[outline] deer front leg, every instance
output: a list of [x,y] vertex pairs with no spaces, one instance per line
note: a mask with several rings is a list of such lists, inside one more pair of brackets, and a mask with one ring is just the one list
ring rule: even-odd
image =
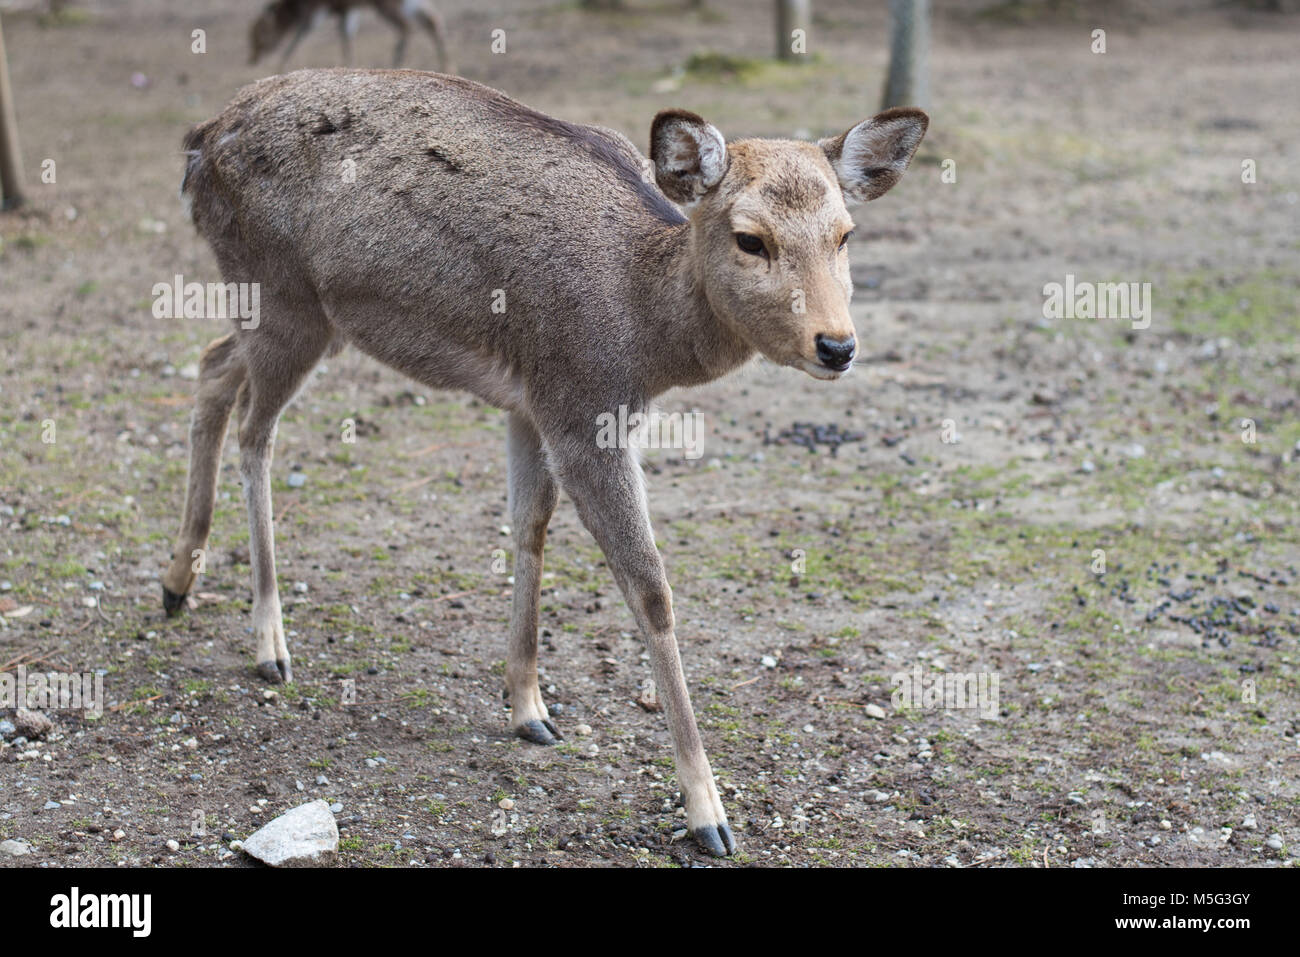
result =
[[511,629],[506,672],[506,695],[512,707],[511,729],[520,737],[538,744],[552,745],[562,736],[550,718],[538,684],[537,659],[538,611],[544,547],[548,524],[557,502],[557,488],[545,460],[540,438],[531,421],[520,413],[511,413],[508,425],[508,494],[515,541],[514,576]]
[[648,646],[657,693],[669,723],[677,772],[692,837],[711,855],[730,855],[736,848],[693,713],[675,637],[671,592],[653,537],[639,464],[627,450],[593,449],[589,443],[571,443],[574,452],[557,464],[562,484],[575,503],[581,519],[601,547]]

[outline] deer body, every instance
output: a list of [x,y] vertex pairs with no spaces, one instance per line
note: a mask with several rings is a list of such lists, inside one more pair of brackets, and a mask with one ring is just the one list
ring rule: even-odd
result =
[[634,451],[596,446],[599,417],[625,406],[638,411],[667,388],[710,381],[759,352],[821,378],[836,378],[851,365],[854,337],[848,310],[845,195],[874,198],[900,176],[925,129],[923,113],[894,110],[821,144],[751,140],[726,145],[715,129],[688,112],[662,112],[652,128],[652,163],[618,132],[557,121],[468,80],[424,72],[302,71],[247,87],[219,117],[190,131],[184,185],[196,226],[213,248],[226,281],[261,283],[262,323],[215,341],[204,354],[191,436],[192,456],[185,517],[163,593],[169,611],[178,611],[195,578],[191,556],[206,545],[226,420],[237,409],[242,474],[249,510],[259,671],[271,681],[292,680],[275,583],[270,497],[270,450],[281,410],[320,358],[348,343],[432,388],[464,389],[508,412],[509,497],[516,547],[507,691],[515,734],[544,745],[560,737],[538,689],[536,637],[543,543],[561,487],[604,552],[649,647],[657,692],[668,716],[690,830],[712,854],[735,849],[695,722],[677,650],[671,596],[651,531],[641,474]]

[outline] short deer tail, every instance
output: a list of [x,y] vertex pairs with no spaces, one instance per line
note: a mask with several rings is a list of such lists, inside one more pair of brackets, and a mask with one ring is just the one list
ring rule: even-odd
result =
[[183,149],[187,158],[180,189],[182,195],[189,193],[200,169],[202,148],[211,123],[204,123],[191,128],[187,133],[183,142]]

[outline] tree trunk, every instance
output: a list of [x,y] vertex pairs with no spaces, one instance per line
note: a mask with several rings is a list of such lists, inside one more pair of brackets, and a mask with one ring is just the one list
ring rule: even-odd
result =
[[929,99],[929,58],[930,0],[890,0],[891,28],[890,65],[883,98],[883,108],[902,106],[926,107]]
[[23,197],[20,180],[21,164],[19,153],[16,123],[10,89],[2,26],[0,23],[0,208],[12,208],[21,204]]
[[[779,60],[788,61],[801,61],[808,51],[811,19],[811,0],[776,0],[776,55]],[[795,30],[803,31],[797,38],[794,34]]]

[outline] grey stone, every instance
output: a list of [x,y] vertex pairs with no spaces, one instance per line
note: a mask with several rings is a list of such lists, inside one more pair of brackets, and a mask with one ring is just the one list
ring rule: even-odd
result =
[[41,712],[29,710],[25,708],[18,708],[15,713],[14,722],[15,727],[18,732],[29,739],[41,738],[53,731],[55,726],[53,721]]
[[27,855],[31,852],[31,847],[24,842],[16,840],[6,840],[0,843],[0,855],[15,857]]
[[295,808],[274,819],[243,842],[243,852],[273,867],[297,867],[326,865],[336,862],[339,837],[336,822],[328,804],[321,799]]

